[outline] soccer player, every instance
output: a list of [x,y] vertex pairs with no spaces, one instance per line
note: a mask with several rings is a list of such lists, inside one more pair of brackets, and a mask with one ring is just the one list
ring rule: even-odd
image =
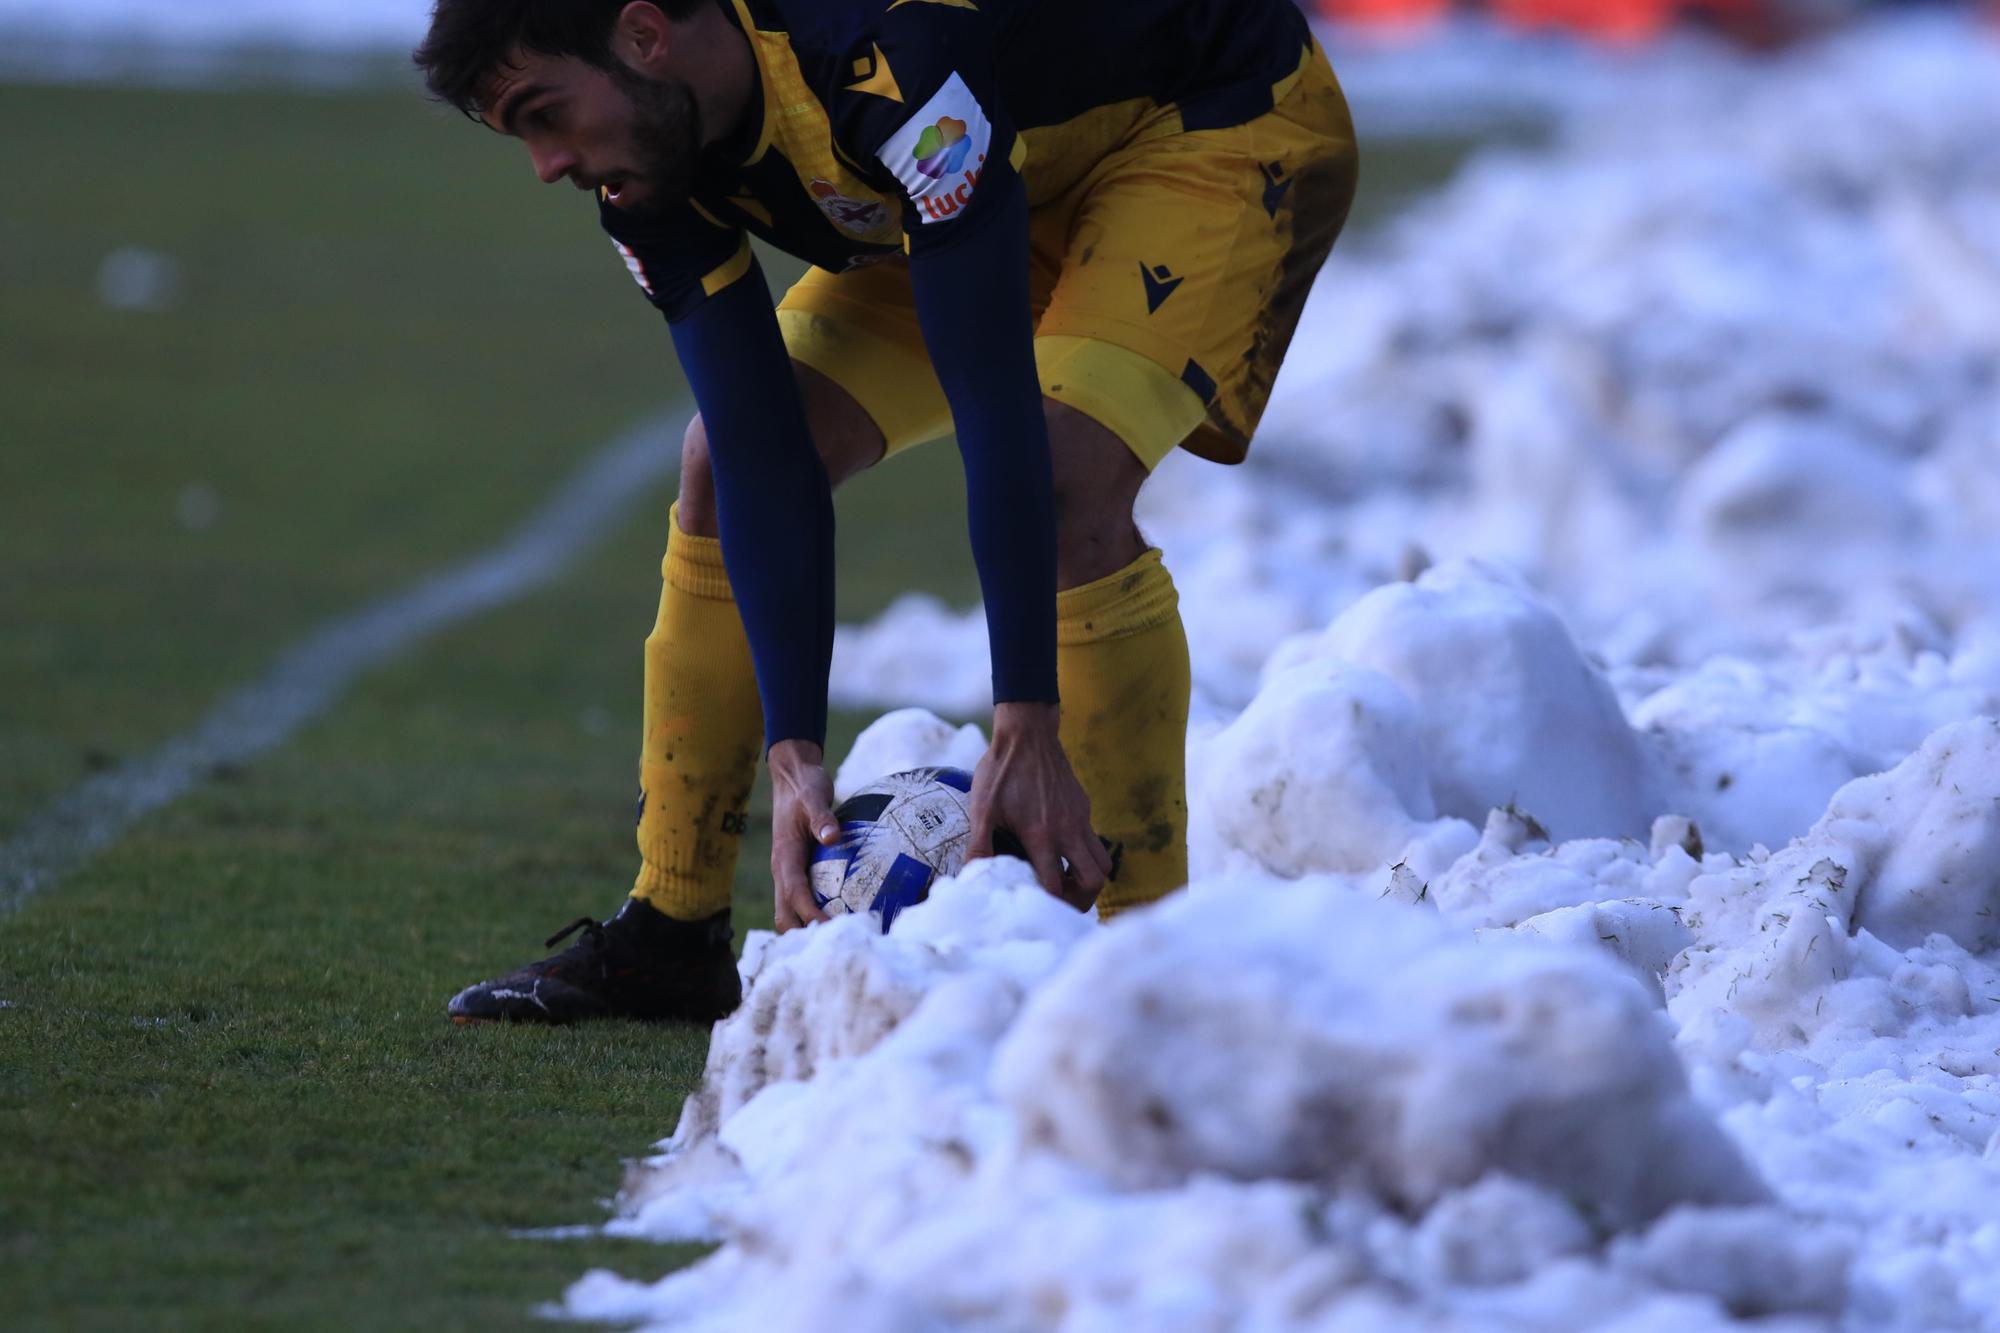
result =
[[[973,854],[988,853],[996,826],[1015,832],[1046,889],[1110,917],[1186,881],[1184,744],[1191,675],[1174,585],[1133,521],[1133,501],[1151,469],[1177,447],[1223,464],[1243,459],[1311,284],[1345,220],[1357,173],[1351,121],[1336,79],[1291,0],[439,0],[417,60],[434,95],[524,144],[539,178],[595,193],[600,220],[644,295],[665,317],[699,409],[686,434],[656,624],[646,643],[638,879],[627,902],[559,954],[458,994],[451,1017],[552,1022],[602,1016],[714,1020],[740,1001],[728,916],[734,865],[759,754],[772,771],[775,916],[780,931],[820,918],[805,874],[814,844],[838,841],[824,757],[834,592],[832,486],[910,446],[955,432],[964,463],[971,543],[986,604],[995,700],[990,750],[975,772]],[[748,237],[756,236],[813,264],[774,311]]]

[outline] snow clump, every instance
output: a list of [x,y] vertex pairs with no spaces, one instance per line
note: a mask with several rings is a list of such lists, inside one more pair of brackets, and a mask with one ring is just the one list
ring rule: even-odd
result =
[[1480,944],[1428,917],[1303,881],[1208,887],[1087,944],[1030,1002],[996,1057],[992,1082],[1028,1137],[1124,1189],[1169,1188],[1201,1175],[1358,1185],[1403,1213],[1421,1214],[1447,1193],[1496,1174],[1549,1187],[1610,1228],[1635,1227],[1678,1203],[1753,1203],[1767,1197],[1754,1174],[1687,1095],[1684,1074],[1641,986],[1594,955],[1515,941]]

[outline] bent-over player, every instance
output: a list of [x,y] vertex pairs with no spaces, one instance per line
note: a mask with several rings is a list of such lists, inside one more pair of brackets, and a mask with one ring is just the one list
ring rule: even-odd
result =
[[[586,189],[639,288],[666,319],[700,411],[686,433],[656,626],[646,642],[638,878],[626,905],[559,954],[456,996],[454,1019],[719,1018],[740,1000],[728,919],[734,867],[759,754],[772,770],[775,918],[781,931],[819,918],[805,872],[813,844],[838,841],[824,756],[834,586],[832,486],[905,448],[955,432],[964,461],[971,543],[985,600],[995,700],[991,748],[975,772],[973,854],[988,852],[996,825],[1017,834],[1046,889],[1111,916],[1186,882],[1184,743],[1191,682],[1174,583],[1134,523],[1133,501],[1152,468],[1177,446],[1222,464],[1242,461],[1312,282],[1344,222],[1356,180],[1353,129],[1336,79],[1291,0],[439,0],[417,61],[435,95],[524,144],[540,179]],[[773,313],[750,235],[813,264]]]

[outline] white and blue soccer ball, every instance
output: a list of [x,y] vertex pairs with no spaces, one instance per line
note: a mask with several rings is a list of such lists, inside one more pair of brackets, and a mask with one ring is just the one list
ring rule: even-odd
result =
[[966,862],[971,833],[971,773],[948,767],[926,767],[888,775],[853,793],[835,809],[842,836],[837,846],[816,848],[809,878],[816,902],[830,916],[868,911],[878,916],[885,933],[900,912],[924,899],[936,877],[955,875]]

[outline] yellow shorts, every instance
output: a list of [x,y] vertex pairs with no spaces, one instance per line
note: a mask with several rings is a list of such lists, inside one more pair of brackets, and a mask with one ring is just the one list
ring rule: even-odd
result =
[[[1357,155],[1346,101],[1318,44],[1296,72],[1275,87],[1272,111],[1225,130],[1186,131],[1177,107],[1133,104],[1128,128],[1058,195],[1036,199],[1037,154],[1065,148],[1027,132],[1032,300],[1036,319],[1036,356],[1044,393],[1113,430],[1150,470],[1179,444],[1203,457],[1230,464],[1243,460],[1311,286],[1345,221],[1356,182]],[[951,419],[917,325],[907,264],[894,262],[837,274],[814,268],[789,290],[778,310],[790,355],[832,379],[859,402],[882,432],[890,452],[951,433]]]

